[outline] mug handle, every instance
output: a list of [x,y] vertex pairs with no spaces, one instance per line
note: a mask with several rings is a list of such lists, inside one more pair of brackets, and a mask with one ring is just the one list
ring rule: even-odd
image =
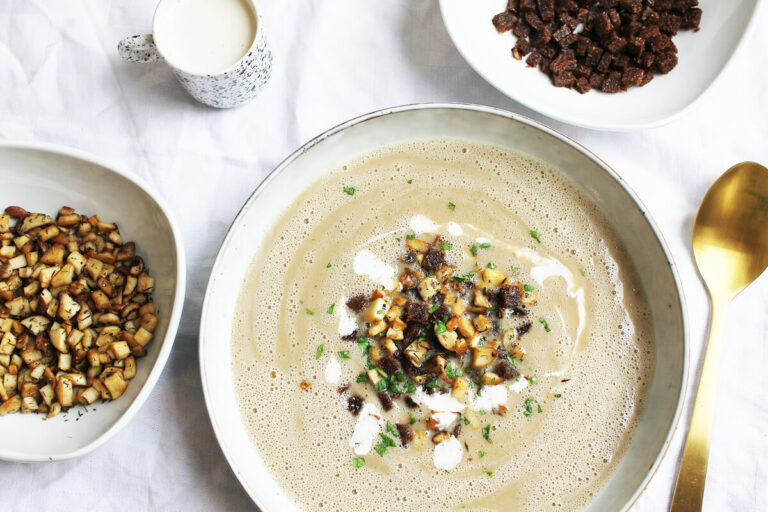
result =
[[136,35],[127,37],[121,40],[118,45],[118,52],[123,59],[131,62],[146,63],[153,63],[163,60],[155,45],[153,37],[150,33],[145,35]]

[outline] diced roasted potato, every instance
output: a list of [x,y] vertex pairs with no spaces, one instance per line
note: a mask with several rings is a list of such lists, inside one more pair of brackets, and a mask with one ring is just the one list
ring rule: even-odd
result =
[[457,328],[460,334],[466,338],[471,338],[475,333],[475,329],[472,322],[468,318],[461,316],[459,318]]
[[420,450],[424,449],[426,438],[426,430],[422,429],[414,429],[414,437],[412,443],[413,448]]
[[429,249],[430,245],[426,242],[417,238],[406,238],[406,247],[411,250],[420,253],[426,253]]
[[0,406],[0,416],[5,416],[6,414],[18,412],[21,408],[22,402],[20,395],[14,395],[3,402]]
[[497,286],[503,283],[506,278],[505,274],[497,270],[493,269],[484,269],[482,273],[482,280],[480,285],[483,289],[490,286]]
[[436,336],[441,345],[447,350],[453,351],[455,349],[458,336],[455,331],[447,331],[447,330],[439,334],[436,333]]
[[480,368],[484,368],[492,364],[498,355],[498,351],[495,348],[479,346],[481,347],[472,347],[472,357],[471,366],[476,369]]
[[460,402],[464,402],[466,398],[466,394],[468,389],[468,380],[462,377],[458,377],[454,379],[451,392],[452,397]]
[[125,380],[121,371],[117,371],[104,379],[104,385],[108,390],[113,399],[119,398],[124,392],[128,385],[128,381]]
[[370,303],[363,316],[363,321],[372,323],[383,321],[389,308],[389,301],[384,297],[380,297],[370,302]]
[[427,301],[431,298],[438,293],[441,287],[440,282],[433,276],[428,276],[421,281],[417,287],[417,289],[423,300]]
[[405,354],[413,366],[420,368],[422,365],[425,359],[430,346],[428,342],[416,340],[411,343],[405,350]]
[[74,392],[72,383],[66,376],[60,376],[57,381],[56,390],[56,394],[57,400],[62,407],[69,407],[73,405],[74,401]]
[[503,379],[497,374],[493,372],[487,371],[482,375],[481,380],[482,385],[494,385],[503,382]]
[[483,332],[493,327],[493,325],[489,318],[485,315],[481,314],[473,319],[473,325],[479,332]]

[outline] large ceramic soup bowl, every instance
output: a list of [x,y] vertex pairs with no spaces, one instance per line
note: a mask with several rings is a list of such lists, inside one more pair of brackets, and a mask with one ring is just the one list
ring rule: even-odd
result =
[[616,172],[582,146],[539,123],[505,111],[480,106],[433,104],[398,107],[369,114],[332,128],[297,150],[274,170],[246,202],[230,229],[213,268],[203,308],[200,336],[200,356],[203,387],[210,417],[221,447],[242,484],[257,505],[264,511],[299,510],[268,470],[243,421],[234,384],[231,343],[234,313],[243,279],[255,255],[271,242],[267,238],[288,207],[304,192],[328,172],[355,157],[383,146],[421,139],[461,139],[505,148],[539,161],[563,174],[602,214],[625,247],[640,278],[647,297],[654,297],[648,304],[656,353],[655,364],[639,422],[625,453],[602,489],[585,509],[589,511],[625,510],[632,505],[656,470],[668,446],[680,413],[687,372],[687,329],[681,287],[673,261],[659,231],[641,202]]

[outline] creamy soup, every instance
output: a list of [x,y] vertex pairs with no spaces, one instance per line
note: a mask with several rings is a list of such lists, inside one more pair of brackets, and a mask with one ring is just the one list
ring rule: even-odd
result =
[[[653,363],[653,345],[645,299],[625,251],[601,215],[565,178],[545,166],[503,149],[461,141],[422,141],[380,150],[345,164],[310,187],[287,211],[252,264],[240,291],[232,342],[234,381],[243,420],[259,453],[285,491],[305,510],[572,510],[582,508],[599,492],[626,449],[641,410]],[[392,332],[368,336],[370,325],[346,303],[355,296],[396,296],[406,269],[422,272],[415,252],[405,250],[408,241],[434,242],[439,247],[454,274],[431,301],[447,300],[453,291],[480,284],[494,270],[523,292],[527,304],[512,314],[491,306],[485,315],[491,325],[476,345],[499,347],[497,366],[475,369],[471,362],[474,346],[448,371],[449,377],[474,380],[459,401],[445,377],[420,384],[407,375],[389,376],[397,391],[409,390],[409,400],[394,397],[389,412],[378,395],[370,360],[372,347],[383,345]],[[425,443],[420,448],[416,438],[404,447],[396,423],[424,433]],[[479,375],[501,367],[513,365],[513,377],[481,383]],[[518,334],[516,356],[499,343],[507,332]],[[448,314],[427,327],[438,332],[453,320]],[[428,353],[457,357],[437,346]],[[406,292],[416,302],[421,289]],[[492,285],[480,295],[496,296]],[[349,407],[354,396],[358,407]]]

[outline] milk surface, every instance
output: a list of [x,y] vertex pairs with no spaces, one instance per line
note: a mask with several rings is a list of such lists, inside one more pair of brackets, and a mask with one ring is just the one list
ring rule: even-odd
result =
[[154,38],[163,57],[172,65],[193,74],[217,74],[229,68],[245,55],[255,39],[257,24],[255,13],[248,2],[244,0],[163,0],[159,6],[155,17],[154,28]]

